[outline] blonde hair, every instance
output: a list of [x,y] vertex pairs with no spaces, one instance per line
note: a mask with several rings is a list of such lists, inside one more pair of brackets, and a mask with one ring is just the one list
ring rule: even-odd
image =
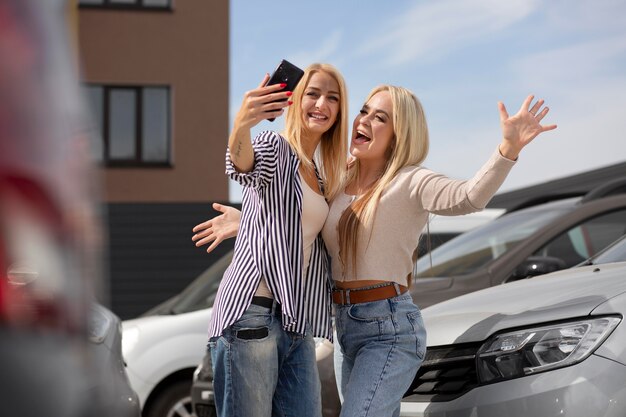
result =
[[339,110],[334,124],[329,130],[323,133],[319,147],[314,158],[325,186],[324,193],[327,199],[332,199],[339,190],[346,171],[348,116],[348,101],[346,85],[342,76],[336,68],[329,64],[315,63],[306,68],[302,79],[294,90],[291,100],[294,101],[286,116],[284,136],[298,156],[301,163],[313,170],[313,164],[305,154],[302,144],[303,137],[306,133],[306,128],[304,122],[304,115],[300,107],[305,90],[313,74],[320,72],[330,75],[337,83],[339,90]]
[[[379,92],[387,91],[391,97],[393,113],[392,117],[394,137],[391,143],[391,147],[388,151],[388,159],[384,170],[380,178],[376,181],[343,212],[338,224],[340,255],[344,268],[349,260],[353,271],[356,275],[356,256],[358,237],[364,226],[371,226],[380,196],[401,169],[407,166],[420,165],[427,156],[429,148],[429,135],[425,115],[421,104],[415,95],[410,91],[401,87],[386,85],[382,85],[373,89],[367,97],[366,102]],[[348,170],[344,186],[356,182],[359,175],[360,163],[358,159]]]

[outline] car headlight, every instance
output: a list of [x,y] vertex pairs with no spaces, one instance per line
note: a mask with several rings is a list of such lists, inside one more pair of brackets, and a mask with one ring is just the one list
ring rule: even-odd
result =
[[489,383],[523,376],[575,364],[587,358],[608,336],[622,319],[615,317],[605,317],[557,324],[520,330],[497,335],[484,343],[478,351],[477,360],[479,378],[482,383]]

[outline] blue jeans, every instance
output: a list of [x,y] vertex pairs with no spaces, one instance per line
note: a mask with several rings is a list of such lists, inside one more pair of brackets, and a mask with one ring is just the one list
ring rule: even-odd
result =
[[341,306],[337,304],[335,320],[338,340],[343,360],[335,360],[342,368],[334,370],[342,375],[338,378],[343,400],[341,417],[390,416],[399,416],[402,397],[409,387],[424,358],[426,346],[426,334],[420,311],[407,293],[396,297],[379,301]]
[[208,342],[212,360],[216,409],[219,417],[321,417],[321,390],[315,355],[315,343],[310,333],[305,336],[285,331],[282,327],[280,315],[272,312],[272,309],[252,304],[240,319],[224,331],[222,336]]

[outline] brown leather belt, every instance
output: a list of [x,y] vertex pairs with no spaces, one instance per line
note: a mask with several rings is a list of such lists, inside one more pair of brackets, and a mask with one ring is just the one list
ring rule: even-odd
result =
[[394,282],[390,282],[388,283],[360,288],[350,289],[343,289],[335,288],[332,292],[332,299],[335,304],[344,305],[355,304],[376,301],[392,298],[402,294],[408,291],[408,287],[400,285]]

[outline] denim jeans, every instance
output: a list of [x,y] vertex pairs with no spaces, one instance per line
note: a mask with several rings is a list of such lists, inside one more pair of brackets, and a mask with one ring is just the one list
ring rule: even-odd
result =
[[341,417],[390,416],[399,416],[401,399],[409,387],[424,358],[426,346],[426,333],[420,312],[408,293],[392,298],[379,301],[341,306],[336,304],[336,324],[338,343],[341,349],[342,358],[335,358],[340,367],[336,372],[341,374],[338,379],[343,399]]
[[280,315],[272,312],[272,309],[252,304],[240,319],[224,331],[221,337],[210,340],[209,347],[212,360],[216,409],[219,417],[321,417],[321,390],[315,355],[315,343],[310,333],[305,336],[285,331],[282,327]]

